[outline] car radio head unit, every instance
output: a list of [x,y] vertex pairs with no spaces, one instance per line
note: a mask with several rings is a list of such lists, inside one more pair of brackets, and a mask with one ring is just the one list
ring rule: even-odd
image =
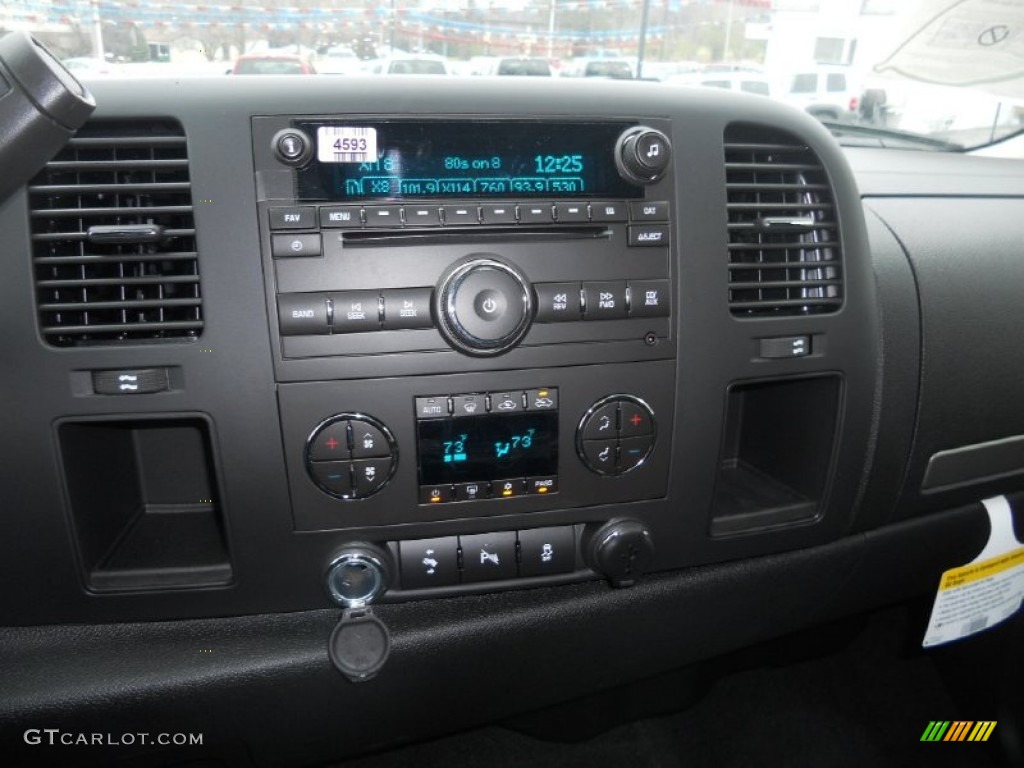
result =
[[621,135],[634,124],[619,122],[537,122],[507,120],[450,122],[389,120],[353,121],[298,121],[296,127],[313,141],[308,165],[297,173],[298,200],[309,201],[506,198],[522,199],[572,197],[628,199],[643,197],[643,186],[624,179],[615,166],[615,149]]

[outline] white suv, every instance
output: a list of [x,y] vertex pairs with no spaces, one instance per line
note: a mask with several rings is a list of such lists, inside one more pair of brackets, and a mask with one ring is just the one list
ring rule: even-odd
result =
[[851,71],[844,67],[819,67],[796,72],[787,80],[778,95],[784,101],[804,109],[818,118],[838,121],[857,116],[860,90]]

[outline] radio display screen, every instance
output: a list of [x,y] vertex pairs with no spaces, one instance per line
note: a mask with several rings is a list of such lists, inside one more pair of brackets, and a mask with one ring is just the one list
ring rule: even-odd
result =
[[536,476],[556,475],[558,459],[558,412],[524,412],[512,414],[495,414],[467,417],[422,420],[417,422],[420,485],[433,485]]
[[643,189],[622,179],[615,166],[614,151],[618,137],[630,124],[585,122],[559,123],[512,121],[422,122],[390,121],[368,122],[355,120],[343,122],[302,122],[297,125],[316,139],[315,161],[298,173],[298,192],[301,200],[363,201],[372,200],[547,198],[637,198],[643,196]]

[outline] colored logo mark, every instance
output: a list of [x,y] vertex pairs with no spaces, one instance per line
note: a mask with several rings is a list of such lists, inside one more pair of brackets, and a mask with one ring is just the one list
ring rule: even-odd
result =
[[988,740],[995,728],[997,721],[930,721],[920,740],[934,742],[938,741],[961,742],[965,741],[982,742]]

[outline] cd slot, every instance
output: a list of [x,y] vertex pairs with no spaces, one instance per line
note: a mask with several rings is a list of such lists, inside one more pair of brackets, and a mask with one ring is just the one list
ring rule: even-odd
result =
[[606,226],[591,225],[569,226],[561,225],[557,227],[545,226],[532,227],[519,225],[513,229],[508,227],[488,229],[481,226],[465,227],[450,227],[443,230],[377,230],[365,229],[354,231],[343,231],[340,236],[347,247],[375,246],[385,243],[389,245],[424,245],[474,242],[539,242],[608,239],[612,237],[612,230]]

